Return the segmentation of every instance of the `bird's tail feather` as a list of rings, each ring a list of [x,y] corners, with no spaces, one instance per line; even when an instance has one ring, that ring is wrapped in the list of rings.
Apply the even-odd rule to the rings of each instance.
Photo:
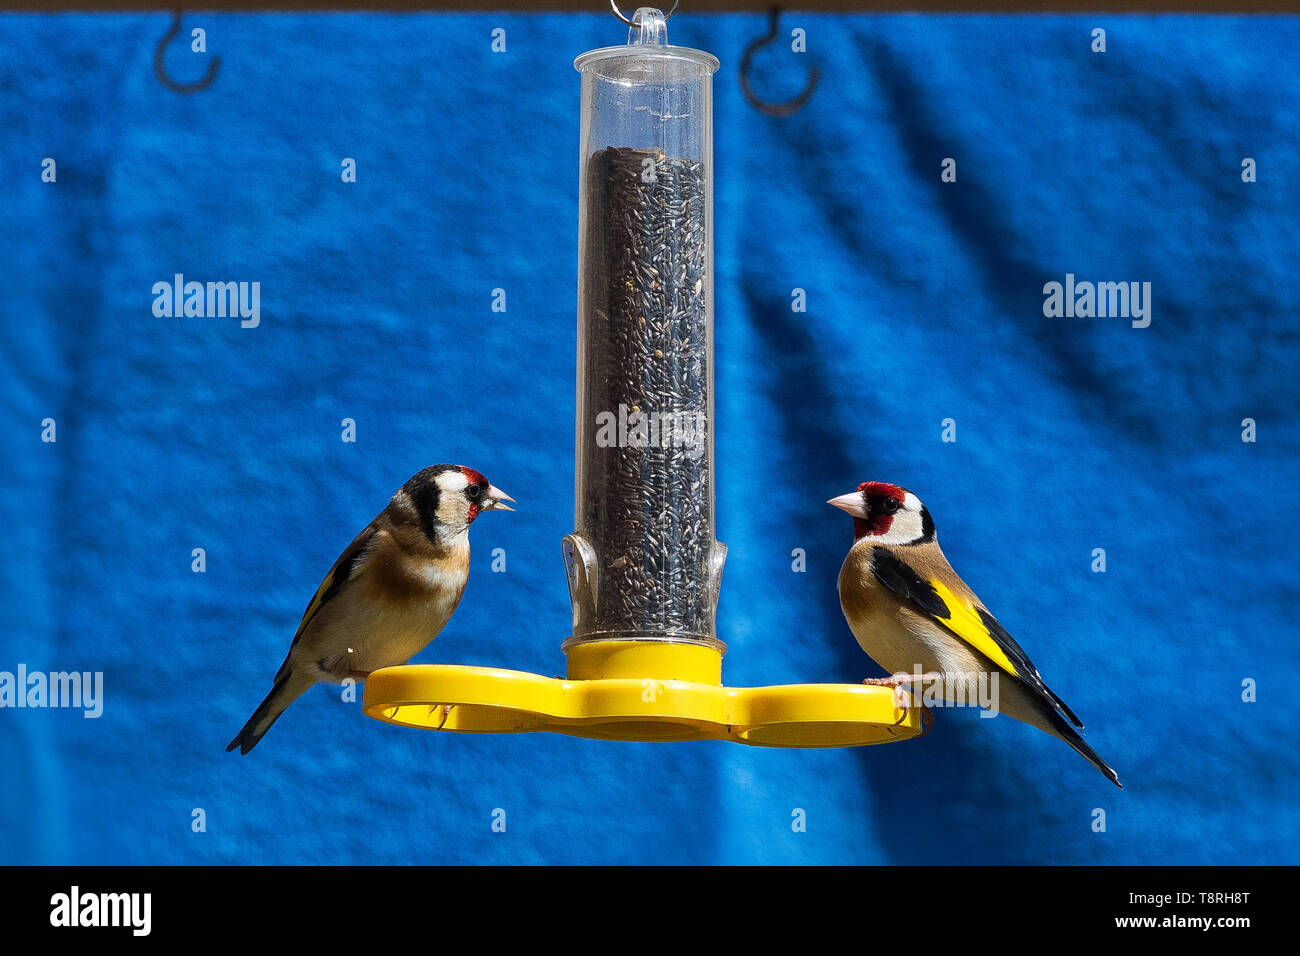
[[[282,668],[271,691],[253,713],[242,729],[225,749],[227,753],[239,747],[241,754],[248,754],[289,705],[315,683],[313,679],[296,675],[286,668]]]
[[[1026,723],[1061,739],[1092,764],[1117,787],[1123,789],[1117,774],[1084,739],[1080,733],[1054,704],[1057,699],[1054,694],[1049,698],[1037,690],[1019,681],[1009,680],[999,686],[1005,687],[1000,702],[1000,710],[1008,716]]]
[[[1107,764],[1104,760],[1084,739],[1081,734],[1064,719],[1058,716],[1054,728],[1054,732],[1077,752],[1090,762],[1105,776],[1120,789],[1124,789],[1115,770]]]

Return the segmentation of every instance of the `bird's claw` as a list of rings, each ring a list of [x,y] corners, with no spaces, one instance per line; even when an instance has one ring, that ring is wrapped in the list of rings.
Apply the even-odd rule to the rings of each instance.
[[[931,708],[922,706],[922,717],[921,721],[922,725],[921,731],[918,735],[918,739],[927,735],[933,727],[935,720],[935,716]]]
[[[455,705],[449,704],[437,705],[429,710],[431,714],[434,709],[440,709],[442,713],[442,718],[436,728],[439,730],[443,729]]]
[[[868,678],[863,680],[863,685],[891,687],[894,691],[894,704],[901,713],[892,726],[899,726],[907,719],[911,705],[911,684],[940,678],[942,674],[932,672],[923,674],[912,674],[902,673],[883,678]],[[925,722],[925,714],[929,712],[923,705],[923,729]],[[922,730],[922,734],[929,732],[927,728]]]
[[[910,711],[910,696],[900,685],[895,694],[895,703],[901,712],[899,718],[894,722],[894,726],[901,726],[906,719]],[[918,739],[927,735],[933,726],[934,722],[934,714],[932,709],[922,704],[921,709],[921,730],[917,735]]]
[[[905,686],[901,684],[894,688],[894,701],[896,708],[900,709],[900,714],[894,725],[899,727],[906,719],[910,711],[910,706],[911,702],[909,689]]]

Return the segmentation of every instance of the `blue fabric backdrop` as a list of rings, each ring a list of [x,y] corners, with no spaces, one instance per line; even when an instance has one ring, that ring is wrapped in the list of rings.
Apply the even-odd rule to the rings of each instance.
[[[368,719],[332,687],[309,692],[247,759],[222,750],[266,690],[307,600],[338,552],[408,475],[435,460],[471,463],[520,500],[519,512],[478,521],[468,593],[450,627],[419,659],[560,673],[569,612],[559,544],[571,527],[579,52],[623,40],[610,16],[189,16],[224,62],[210,91],[181,97],[156,81],[150,61],[169,15],[0,16],[0,430],[3,452],[0,669],[104,671],[102,718],[61,710],[0,710],[0,862],[1298,863],[1295,628],[1297,249],[1300,21],[1270,18],[786,16],[808,32],[807,56],[779,45],[756,58],[756,83],[774,98],[794,94],[813,59],[824,76],[809,106],[784,121],[757,114],[738,93],[737,62],[763,19],[678,15],[670,39],[716,53],[718,535],[731,546],[719,611],[729,684],[857,680],[877,673],[847,632],[834,591],[851,524],[823,502],[869,478],[906,484],[930,505],[948,555],[1089,726],[1089,740],[1121,773],[1123,794],[1062,744],[1014,722],[945,710],[926,739],[860,750],[772,751],[719,743],[619,745],[542,735],[477,739],[404,730]],[[1064,277],[1152,282],[1152,324],[1043,316],[1043,284]],[[261,282],[261,322],[154,317],[151,287],[174,276]],[[178,45],[167,56],[173,75],[199,77],[207,59]],[[940,183],[942,158],[958,160],[958,182]],[[341,158],[357,159],[357,183],[340,181]],[[1258,161],[1258,183],[1241,181],[1243,157]],[[494,288],[507,289],[507,313],[489,311]],[[57,160],[57,183],[40,182],[43,158]],[[356,419],[357,443],[340,441],[342,418]],[[207,549],[207,573],[191,573],[194,547]],[[495,547],[507,549],[507,573],[488,567]],[[507,52],[490,52],[493,28],[506,29]],[[41,442],[42,419],[56,419],[57,443]],[[1107,29],[1107,52],[1089,50],[1096,26]],[[792,289],[806,289],[808,312],[791,311]],[[1241,701],[1245,679],[1258,681],[1258,703]],[[1242,419],[1257,421],[1258,441],[1242,442]],[[493,809],[507,810],[507,832],[491,831]],[[792,549],[806,550],[807,572],[791,571]],[[1105,574],[1089,570],[1096,547],[1108,554]],[[807,832],[792,832],[792,809],[806,810]]]

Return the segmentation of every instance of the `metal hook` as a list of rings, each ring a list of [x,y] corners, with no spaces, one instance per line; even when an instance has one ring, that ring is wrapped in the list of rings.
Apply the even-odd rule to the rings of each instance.
[[[747,46],[741,61],[739,75],[742,90],[749,103],[761,112],[773,116],[786,117],[794,114],[809,101],[820,79],[820,70],[815,64],[811,69],[808,81],[803,91],[793,99],[783,102],[769,103],[759,98],[750,84],[749,75],[752,59],[758,50],[775,40],[779,31],[778,25],[780,8],[775,6],[770,9],[768,33]]]
[[[207,72],[201,79],[190,82],[179,82],[173,79],[167,74],[164,59],[166,48],[180,32],[182,12],[178,9],[174,14],[172,25],[156,46],[154,54],[154,69],[159,79],[163,84],[177,93],[190,94],[198,92],[208,87],[214,80],[218,72],[221,60],[220,56],[213,56],[209,62]]]
[[[615,15],[625,24],[629,26],[634,26],[633,21],[624,16],[616,5],[616,0],[610,0],[611,7]],[[674,0],[673,6],[664,17],[665,21],[670,18],[675,12],[681,0]]]

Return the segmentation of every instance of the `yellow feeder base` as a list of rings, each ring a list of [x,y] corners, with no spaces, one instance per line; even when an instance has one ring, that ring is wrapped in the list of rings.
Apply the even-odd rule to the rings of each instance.
[[[855,684],[798,684],[732,689],[721,684],[721,650],[703,645],[654,641],[599,641],[568,646],[568,678],[553,678],[505,669],[451,665],[407,665],[376,670],[365,682],[363,709],[369,717],[409,727],[463,733],[551,732],[602,740],[647,741],[727,740],[757,746],[801,748],[861,746],[914,737],[921,733],[921,707],[900,711],[890,688]]]

